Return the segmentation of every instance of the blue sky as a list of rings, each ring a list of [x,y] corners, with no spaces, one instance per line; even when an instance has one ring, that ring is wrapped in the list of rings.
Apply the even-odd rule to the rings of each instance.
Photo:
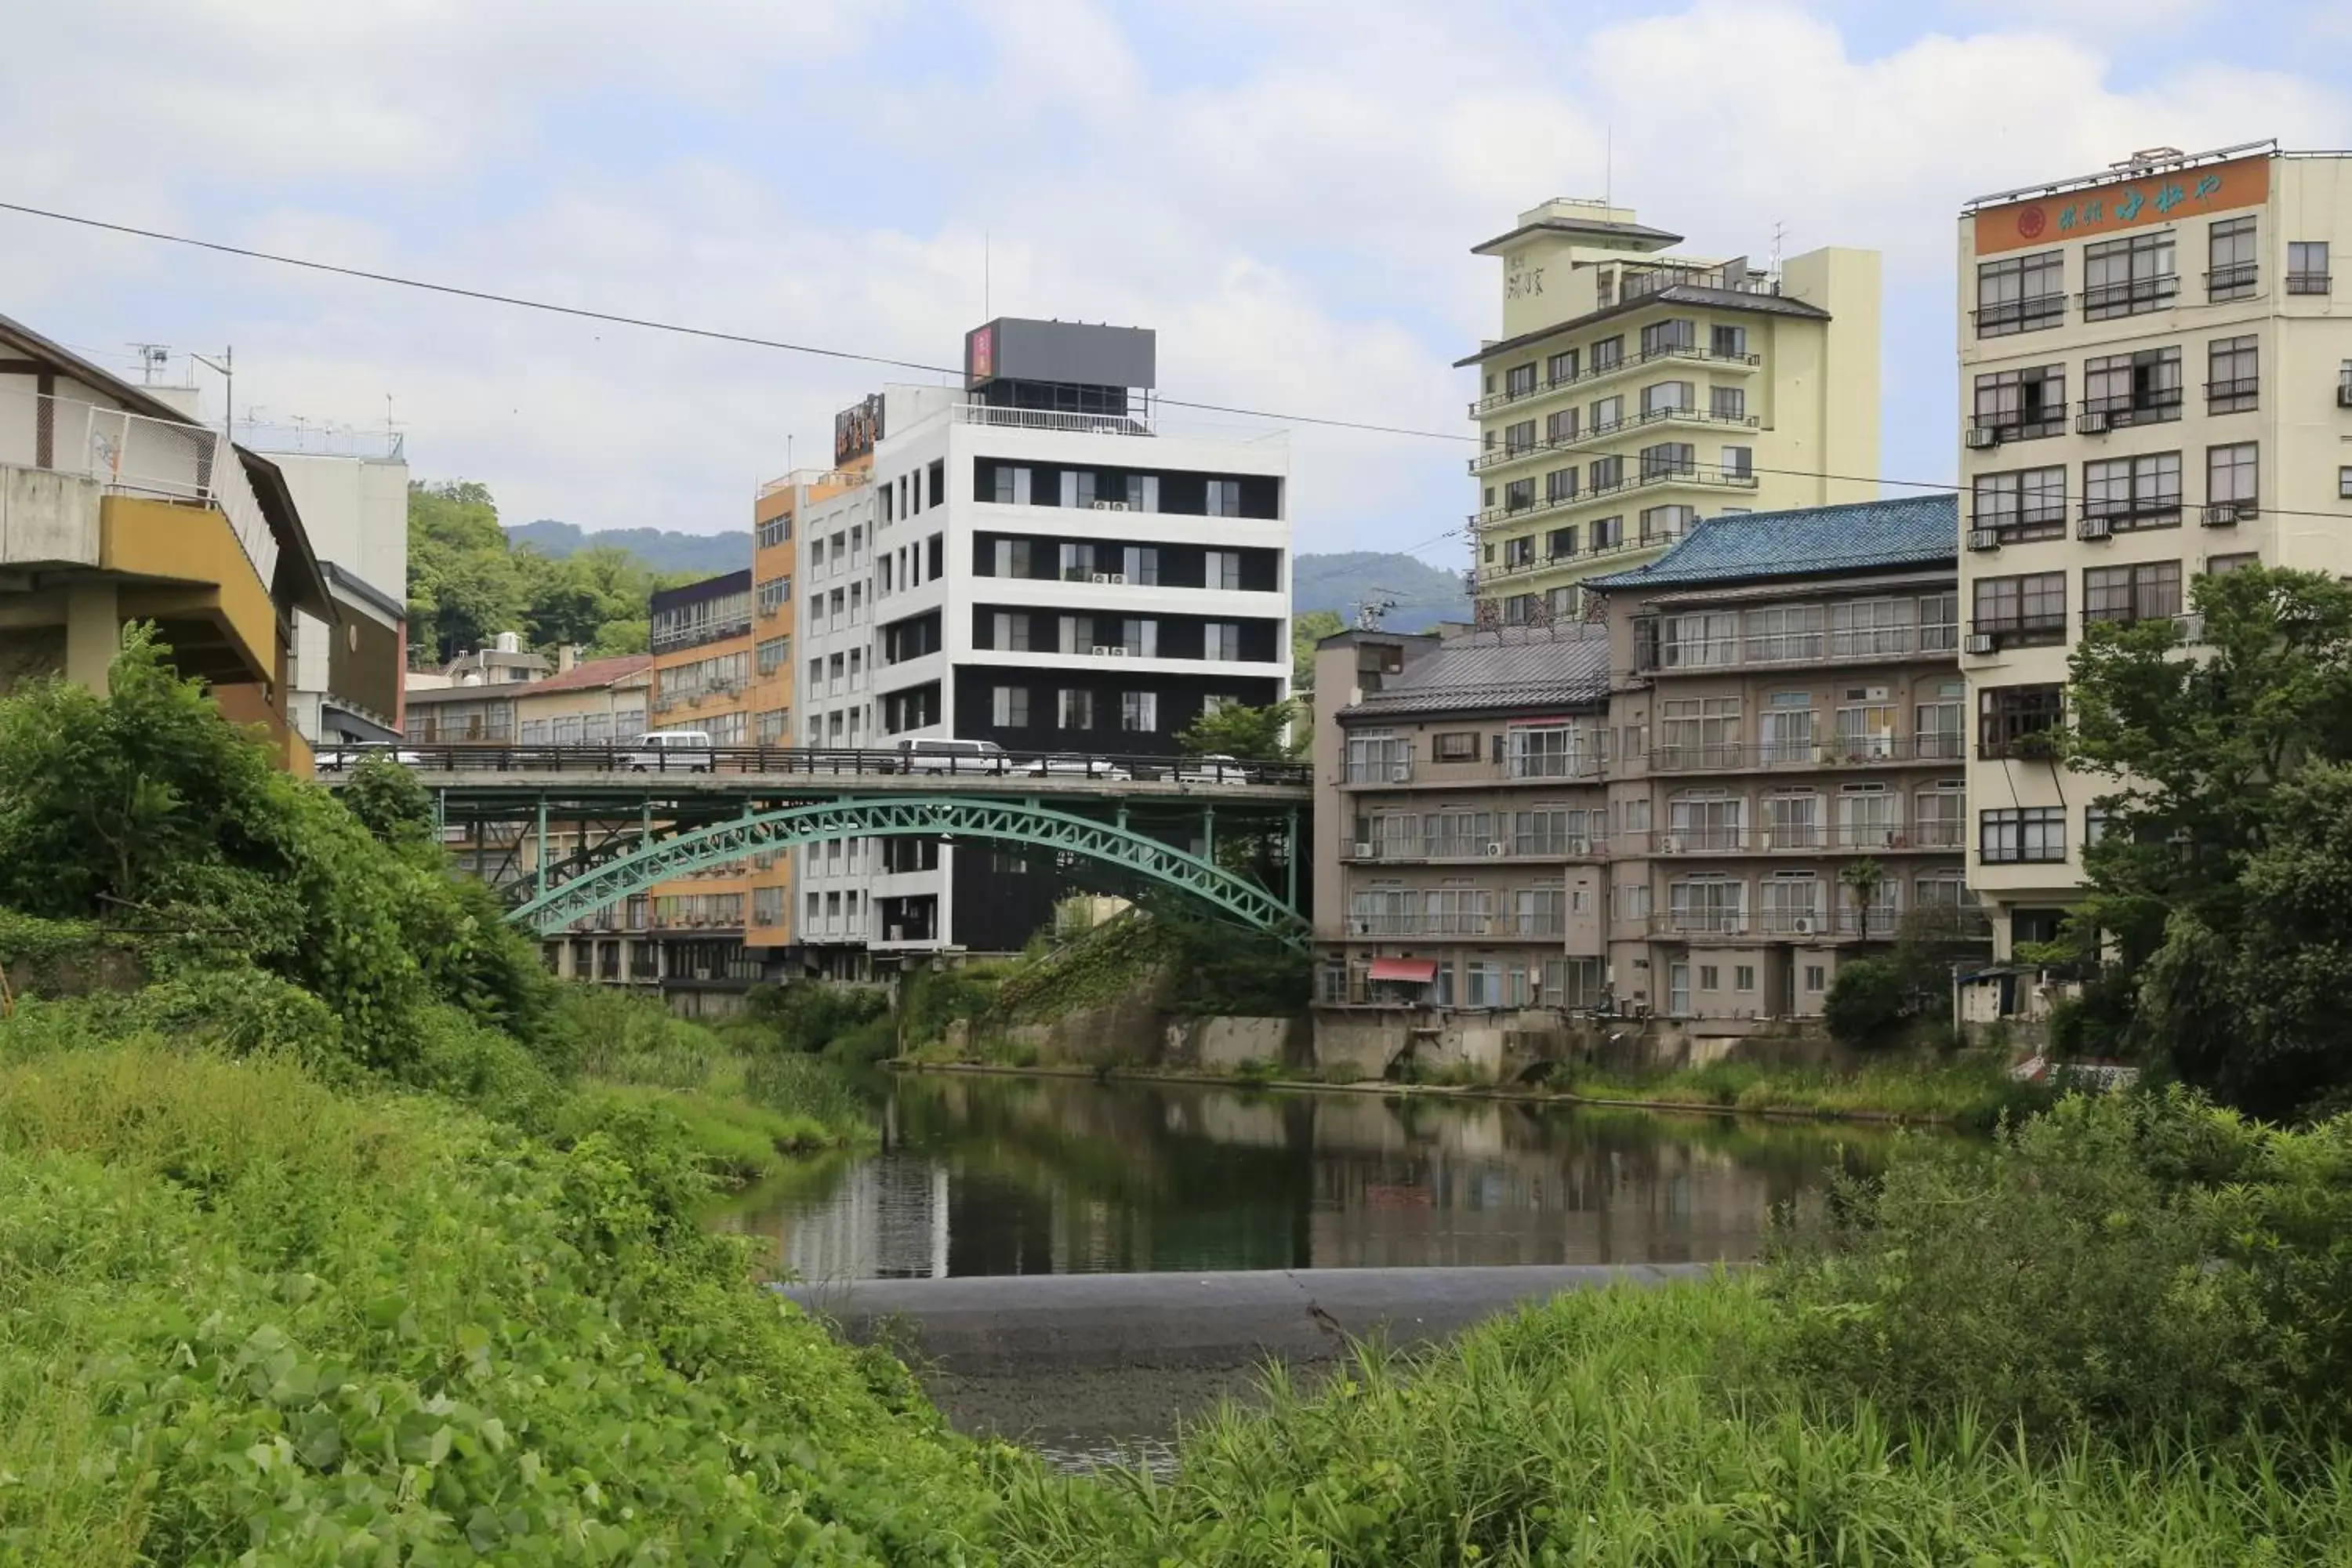
[[[1845,243],[1886,255],[1885,474],[1939,481],[1954,470],[1953,218],[1968,195],[2096,168],[2141,146],[2207,147],[2276,135],[2291,146],[2352,147],[2352,7],[2291,0],[1990,0],[1568,5],[1517,0],[1183,0],[1125,5],[1080,0],[677,0],[661,7],[541,0],[190,0],[173,5],[89,0],[11,17],[12,56],[39,65],[0,96],[0,198],[477,287],[930,363],[949,363],[982,311],[984,250],[993,310],[1156,326],[1164,392],[1178,397],[1467,435],[1468,375],[1449,363],[1497,329],[1494,264],[1466,252],[1544,196],[1612,194],[1704,254],[1764,254],[1777,222],[1791,251]],[[0,310],[121,365],[129,342],[237,351],[239,405],[269,416],[381,427],[389,400],[418,475],[488,482],[509,517],[709,531],[744,527],[759,479],[824,457],[833,413],[895,373],[574,322],[235,262],[0,213]],[[1291,433],[1301,549],[1404,548],[1457,565],[1467,442],[1296,428]]]

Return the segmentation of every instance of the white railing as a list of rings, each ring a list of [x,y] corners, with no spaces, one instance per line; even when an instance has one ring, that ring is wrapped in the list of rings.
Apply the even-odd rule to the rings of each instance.
[[[94,480],[116,492],[208,504],[225,514],[240,546],[265,587],[272,584],[279,548],[232,445],[220,433],[198,425],[170,421],[52,395],[4,394],[10,405],[0,416],[12,428],[0,442],[0,453],[22,453],[24,466]],[[41,461],[40,433],[47,427],[47,462]]]

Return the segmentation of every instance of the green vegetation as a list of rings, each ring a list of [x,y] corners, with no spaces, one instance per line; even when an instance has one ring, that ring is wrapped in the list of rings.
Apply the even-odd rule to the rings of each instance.
[[[1315,609],[1294,614],[1292,621],[1293,690],[1310,691],[1314,689],[1314,660],[1318,643],[1346,629],[1347,622],[1337,610]]]
[[[1909,1120],[1949,1121],[1966,1127],[1990,1128],[2003,1117],[2038,1110],[2050,1103],[2050,1090],[2011,1079],[2000,1059],[1984,1056],[1929,1066],[1903,1062],[1872,1063],[1852,1072],[1728,1062],[1650,1072],[1612,1070],[1578,1063],[1554,1067],[1547,1083],[1557,1090],[1596,1100],[1631,1100],[1727,1109],[1754,1112],[1782,1111],[1840,1115],[1885,1115]]]
[[[1223,756],[1246,762],[1275,762],[1294,760],[1304,750],[1306,735],[1292,736],[1295,704],[1287,700],[1261,707],[1229,705],[1199,714],[1177,737],[1179,746],[1187,756]]]
[[[1264,1415],[1225,1412],[1190,1435],[1172,1482],[1134,1475],[1118,1486],[1014,1474],[1003,1523],[1013,1563],[2343,1563],[2352,1531],[2343,1294],[2352,1284],[2352,1258],[2340,1240],[2352,1215],[2352,1121],[2300,1136],[2265,1131],[2177,1098],[2077,1100],[2003,1142],[1997,1159],[1949,1159],[1930,1141],[1902,1139],[1883,1182],[1851,1181],[1756,1277],[1669,1288],[1570,1294],[1420,1354],[1367,1353],[1310,1396],[1276,1377]]]
[[[557,555],[543,552],[528,542],[515,543],[499,525],[495,501],[487,487],[472,481],[430,484],[419,481],[410,486],[409,635],[436,663],[492,645],[499,632],[520,631],[532,647],[544,651],[572,643],[597,656],[646,652],[653,589],[707,574],[659,574],[626,550],[604,545]]]
[[[1400,552],[1347,552],[1297,555],[1292,565],[1294,615],[1321,610],[1349,616],[1368,599],[1393,599],[1398,606],[1384,618],[1384,626],[1396,631],[1421,630],[1446,619],[1467,624],[1472,610],[1461,572],[1432,565],[1414,556]]]
[[[2089,626],[2072,660],[2072,725],[2059,749],[2072,764],[2111,779],[2105,835],[2084,851],[2089,890],[2063,942],[2032,956],[2073,966],[2093,983],[2068,1026],[2082,1039],[2145,1054],[2158,1068],[2253,1113],[2284,1119],[2352,1103],[2352,1028],[2340,1004],[2352,976],[2352,588],[2321,574],[2261,569],[2197,578],[2192,596],[2203,621],[2202,643],[2187,649],[2170,619]]]

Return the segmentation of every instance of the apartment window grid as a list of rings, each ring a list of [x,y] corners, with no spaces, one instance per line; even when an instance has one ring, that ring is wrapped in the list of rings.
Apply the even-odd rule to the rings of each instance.
[[[1689,613],[1666,616],[1663,622],[1662,656],[1665,668],[1723,668],[1737,663],[1738,645],[1738,616],[1733,611]]]
[[[1820,605],[1771,606],[1746,612],[1746,660],[1750,663],[1777,663],[1820,659],[1824,648],[1824,610]]]
[[[1588,466],[1588,489],[1596,495],[1619,488],[1623,484],[1624,462],[1623,457],[1612,455],[1593,459]],[[1596,429],[1600,423],[1596,414]]]
[[[2181,348],[2176,345],[2127,353],[2089,358],[2084,363],[2085,396],[2081,409],[2086,415],[2104,417],[2113,427],[2179,419],[2183,400]]]
[[[2063,640],[2066,630],[2066,579],[2063,571],[1979,579],[1976,583],[1972,630],[1979,635],[1990,635],[2017,644],[2035,640]]]
[[[2291,295],[2326,295],[2331,286],[2329,243],[2323,241],[2290,241],[2284,290]]]
[[[1696,406],[1696,386],[1688,381],[1669,381],[1653,384],[1643,388],[1640,395],[1641,412],[1645,419],[1691,410]]]
[[[2088,462],[2084,465],[2084,518],[2104,523],[2113,532],[2178,526],[2181,519],[2181,453],[2174,451]]]
[[[1964,846],[1965,793],[1961,781],[1948,781],[1916,790],[1914,796],[1911,840],[1916,847],[1959,849]]]
[[[2174,561],[2084,569],[2084,615],[2086,624],[2111,622],[2122,624],[2178,616],[2182,611],[2182,585],[2181,563]]]
[[[763,549],[778,547],[791,541],[793,527],[793,517],[789,513],[760,524],[757,533],[758,547]]]
[[[1745,423],[1747,419],[1746,389],[1736,386],[1714,386],[1709,389],[1708,412],[1716,420],[1727,422]]]
[[[1644,359],[1669,353],[1687,352],[1695,348],[1696,338],[1696,323],[1688,319],[1671,319],[1643,326],[1639,331],[1640,352]]]
[[[1481,936],[1489,935],[1494,921],[1494,889],[1453,886],[1426,891],[1423,896],[1423,930],[1429,935]]]
[[[1548,502],[1557,504],[1573,500],[1577,497],[1580,469],[1572,465],[1549,471],[1545,476],[1546,498]]]
[[[1579,438],[1580,410],[1574,406],[1548,414],[1545,419],[1545,440],[1548,445],[1558,446],[1572,442]]]
[[[1668,826],[1663,850],[1669,854],[1703,850],[1732,850],[1746,847],[1746,800],[1723,790],[1681,794],[1668,801]]]
[[[2063,321],[2065,311],[2063,254],[2055,250],[1979,264],[1978,305],[1974,315],[1979,338],[2011,335],[2053,326]]]
[[[1751,358],[1748,350],[1748,328],[1738,325],[1715,325],[1710,330],[1710,352],[1717,360],[1745,361]]]
[[[1671,442],[1654,445],[1641,449],[1639,455],[1641,478],[1646,481],[1667,478],[1693,476],[1696,473],[1696,448],[1691,443]]]
[[[1349,783],[1408,783],[1412,776],[1412,742],[1409,738],[1378,734],[1349,736],[1347,743],[1346,778]]]
[[[1979,755],[1982,759],[2047,758],[2054,753],[2056,736],[2063,722],[2063,688],[2057,683],[1985,688],[1979,691]]]
[[[1988,809],[1979,812],[1979,859],[1986,864],[2055,863],[2066,860],[2066,809],[2061,806]]]
[[[997,685],[992,690],[992,723],[1000,728],[1027,728],[1030,723],[1030,689],[1024,686]]]
[[[790,634],[762,640],[755,646],[755,668],[761,677],[772,676],[790,664],[792,650],[792,638]]]
[[[1603,817],[1603,813],[1567,807],[1542,807],[1517,812],[1513,818],[1512,853],[1521,856],[1557,856],[1587,853],[1593,839],[1607,837],[1596,818]]]
[[[2259,502],[2259,447],[2257,443],[2246,442],[2208,447],[2207,503],[2249,506]]]
[[[1909,653],[1916,644],[1916,602],[1910,598],[1875,598],[1838,602],[1831,607],[1830,653],[1832,658],[1869,658]]]
[[[1809,935],[1822,931],[1822,893],[1821,879],[1811,872],[1783,872],[1763,879],[1759,885],[1760,921],[1764,933],[1775,935]]]
[[[2067,419],[2066,366],[2062,363],[1978,375],[1974,390],[1974,423],[1978,427],[1993,430],[2000,440],[2040,438],[2064,434]]]
[[[1596,342],[1591,347],[1591,355],[1592,374],[1621,367],[1624,359],[1624,341],[1621,335]]]
[[[1741,734],[1742,700],[1730,697],[1674,700],[1660,703],[1660,745],[1657,757],[1659,765],[1669,768],[1695,766],[1728,766],[1738,757]]]
[[[787,741],[790,733],[791,714],[789,709],[776,709],[760,711],[755,717],[755,743],[762,746],[784,744]]]
[[[1775,849],[1819,847],[1822,842],[1821,798],[1817,791],[1808,790],[1777,790],[1764,796],[1762,818],[1763,847]]]
[[[1802,763],[1816,760],[1816,716],[1811,691],[1773,693],[1760,717],[1761,731],[1759,760],[1769,764]]]
[[[1505,396],[1515,398],[1528,395],[1536,389],[1538,367],[1536,363],[1531,361],[1524,364],[1510,367],[1506,373]]]
[[[1934,700],[1921,701],[1916,706],[1915,748],[1921,759],[1959,760],[1964,754],[1964,713],[1965,682],[1952,681],[1940,683]]]
[[[2135,235],[2084,247],[2084,284],[2082,301],[2085,321],[2099,321],[2168,309],[2178,294],[2175,237],[2169,231]]]
[[[1158,693],[1150,691],[1137,692],[1130,691],[1121,693],[1121,730],[1132,733],[1154,733],[1159,730]]]
[[[1643,509],[1639,517],[1640,536],[1643,543],[1671,542],[1683,537],[1697,521],[1696,509],[1691,505],[1671,504]]]
[[[1409,812],[1387,812],[1357,817],[1355,844],[1369,847],[1370,853],[1378,858],[1413,858],[1422,855],[1422,827],[1419,815]]]
[[[1556,387],[1578,379],[1580,353],[1577,349],[1571,348],[1550,354],[1546,362],[1546,372],[1548,384]]]
[[[1978,475],[1973,483],[1973,527],[1993,530],[2002,544],[2064,537],[2067,525],[2066,471],[2063,465]]]
[[[1533,418],[1509,424],[1504,430],[1504,448],[1507,455],[1515,456],[1533,449],[1536,445],[1537,422]]]
[[[1608,761],[1605,730],[1592,731],[1568,725],[1535,727],[1515,727],[1508,731],[1506,756],[1508,776],[1515,778],[1569,777],[1584,775]]]
[[[1566,927],[1566,896],[1562,889],[1555,887],[1517,890],[1514,895],[1514,934],[1524,937],[1554,936],[1564,934]]]
[[[2209,267],[2206,280],[2209,301],[2217,302],[2253,298],[2259,279],[2256,219],[2251,216],[2214,221],[2209,227]]]
[[[2259,405],[2259,338],[2252,334],[2211,341],[2209,345],[2209,367],[2206,392],[2209,413],[2216,415],[2255,410]]]
[[[1466,858],[1483,856],[1494,839],[1495,820],[1493,813],[1464,810],[1443,810],[1423,814],[1423,854],[1428,858]]]
[[[2260,558],[2257,552],[2244,552],[2212,555],[2206,558],[2204,572],[2208,575],[2223,575],[2258,564]]]
[[[1675,931],[1727,934],[1739,934],[1748,929],[1746,881],[1721,878],[1696,878],[1669,884],[1669,924]]]

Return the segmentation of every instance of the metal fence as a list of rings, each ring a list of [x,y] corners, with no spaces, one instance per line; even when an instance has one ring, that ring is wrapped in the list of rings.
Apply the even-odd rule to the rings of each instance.
[[[631,743],[562,745],[405,742],[320,749],[314,759],[317,771],[327,775],[346,773],[372,756],[385,756],[419,772],[457,773],[660,773],[778,776],[950,776],[968,779],[1060,778],[1306,788],[1311,781],[1311,766],[1303,763],[1241,762],[1222,759],[1073,753],[951,753],[753,746],[696,746],[653,749]]]

